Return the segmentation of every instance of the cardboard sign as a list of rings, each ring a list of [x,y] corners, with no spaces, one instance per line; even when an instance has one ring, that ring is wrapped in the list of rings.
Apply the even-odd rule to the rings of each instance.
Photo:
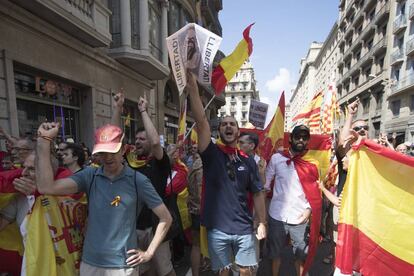
[[[263,129],[265,125],[266,118],[268,109],[268,104],[263,103],[255,100],[251,100],[249,114],[249,122],[251,123],[257,128]]]

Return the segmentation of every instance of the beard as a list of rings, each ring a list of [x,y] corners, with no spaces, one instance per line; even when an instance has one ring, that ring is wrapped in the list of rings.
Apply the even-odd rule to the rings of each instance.
[[[291,143],[291,148],[294,152],[299,153],[303,153],[306,149],[307,145],[303,143]]]
[[[219,135],[222,142],[227,145],[232,144],[232,143],[237,141],[237,137],[235,134],[230,140],[226,138],[226,135],[225,134],[220,132]]]

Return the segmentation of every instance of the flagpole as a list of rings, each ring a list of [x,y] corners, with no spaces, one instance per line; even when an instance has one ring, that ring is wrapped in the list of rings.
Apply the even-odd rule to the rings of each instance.
[[[185,141],[191,132],[193,128],[194,128],[196,123],[195,124],[195,121],[189,130],[185,135],[184,137],[184,141]],[[210,100],[206,105],[204,108],[204,113],[208,107],[212,102],[215,99],[216,95],[214,94],[212,98]]]

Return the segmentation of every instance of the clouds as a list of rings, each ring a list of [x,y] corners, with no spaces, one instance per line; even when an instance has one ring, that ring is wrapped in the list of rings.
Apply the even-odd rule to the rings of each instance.
[[[295,88],[296,82],[290,72],[287,68],[280,68],[277,74],[271,79],[266,81],[264,85],[260,91],[260,101],[269,104],[269,107],[267,115],[266,124],[271,120],[273,116],[277,106],[282,91],[285,91],[285,102],[288,103],[291,95],[291,90]]]
[[[290,92],[295,86],[296,85],[292,78],[290,73],[288,69],[284,68],[279,68],[279,73],[274,76],[275,77],[271,79],[267,81],[266,80],[265,87],[266,87],[268,91],[275,92],[279,92],[283,91]]]

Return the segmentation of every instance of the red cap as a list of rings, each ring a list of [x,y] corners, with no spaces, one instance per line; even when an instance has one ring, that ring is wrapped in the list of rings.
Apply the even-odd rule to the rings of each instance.
[[[103,152],[112,153],[117,153],[121,149],[123,137],[124,137],[123,132],[118,126],[108,124],[100,128],[95,131],[95,143],[92,154]]]

